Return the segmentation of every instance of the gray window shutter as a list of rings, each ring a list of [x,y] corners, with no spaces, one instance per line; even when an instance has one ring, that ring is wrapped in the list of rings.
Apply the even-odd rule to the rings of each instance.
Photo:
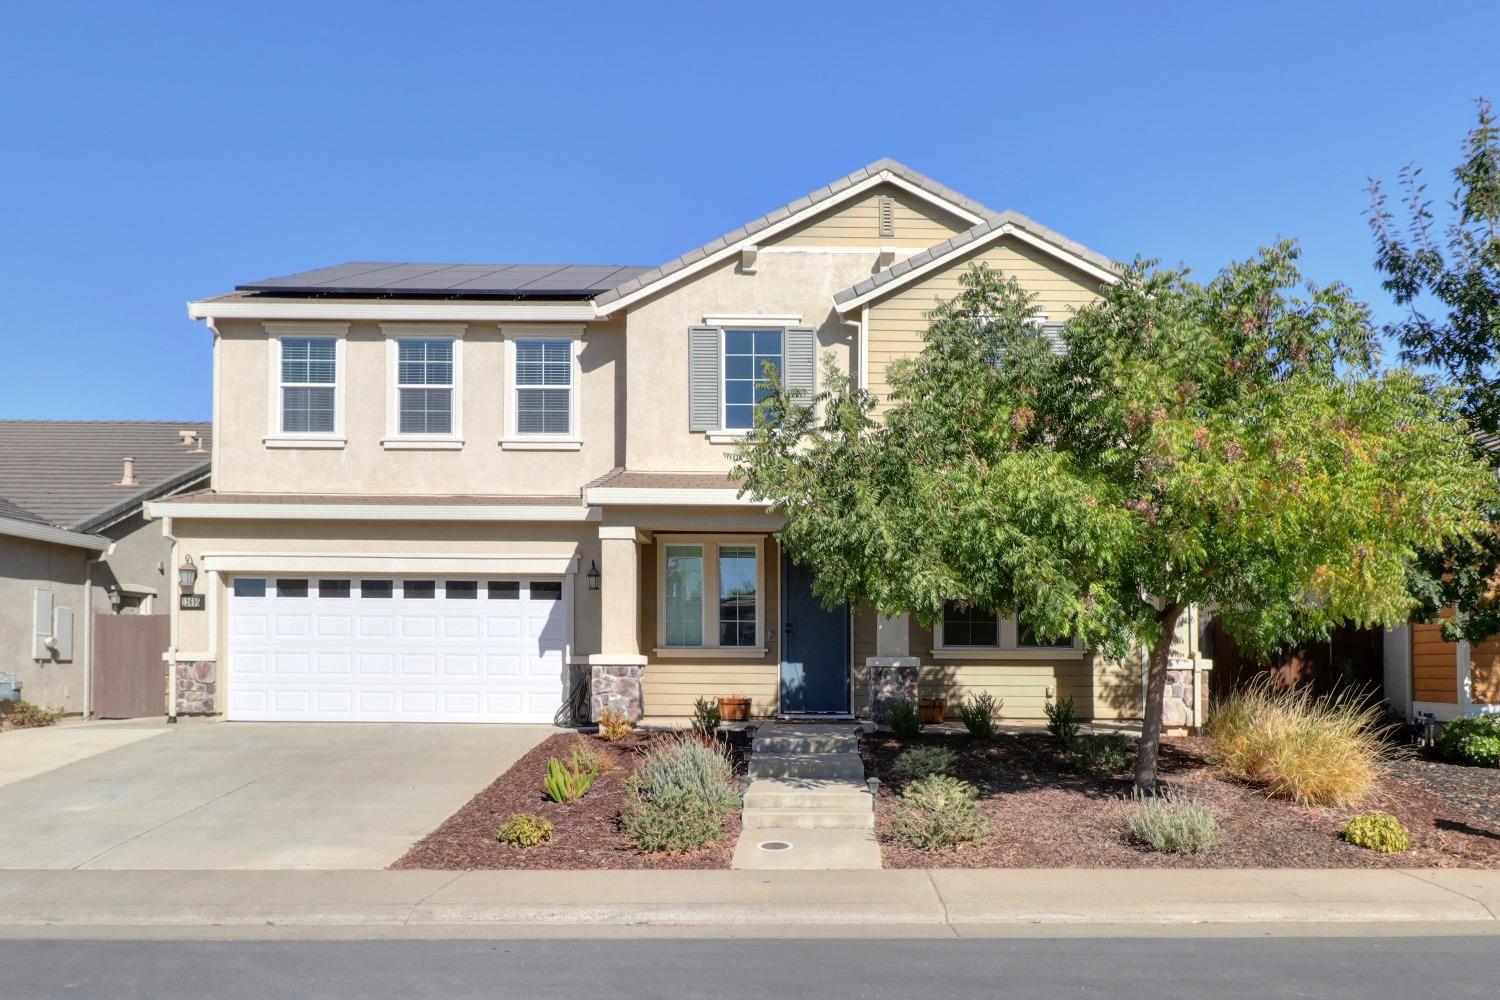
[[[1041,325],[1041,331],[1048,341],[1051,352],[1058,355],[1064,354],[1066,349],[1062,337],[1062,331],[1065,325],[1063,322],[1046,322]]]
[[[795,399],[810,404],[815,391],[816,343],[815,330],[810,327],[790,327],[785,332],[784,386]]]
[[[722,391],[720,331],[717,327],[699,326],[690,328],[690,431],[714,431],[720,429],[721,413],[720,397]]]

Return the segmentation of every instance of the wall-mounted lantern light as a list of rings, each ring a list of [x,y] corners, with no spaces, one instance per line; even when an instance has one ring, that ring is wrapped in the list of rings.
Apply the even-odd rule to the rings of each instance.
[[[107,591],[108,600],[112,610],[118,612],[122,602],[122,597],[119,591],[116,587],[110,586]]]
[[[601,575],[599,570],[595,561],[591,559],[591,569],[586,573],[587,581],[587,586],[590,591],[597,591],[600,589]]]
[[[178,569],[179,582],[183,591],[191,593],[195,584],[198,573],[190,555],[185,557],[185,562]]]

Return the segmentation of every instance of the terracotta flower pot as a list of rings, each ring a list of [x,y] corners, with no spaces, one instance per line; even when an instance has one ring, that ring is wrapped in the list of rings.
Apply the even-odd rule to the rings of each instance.
[[[721,721],[746,721],[749,717],[751,699],[746,696],[721,696],[718,700]]]
[[[944,721],[946,713],[946,699],[940,697],[932,698],[924,697],[919,700],[919,707],[920,719],[923,724],[939,724]]]

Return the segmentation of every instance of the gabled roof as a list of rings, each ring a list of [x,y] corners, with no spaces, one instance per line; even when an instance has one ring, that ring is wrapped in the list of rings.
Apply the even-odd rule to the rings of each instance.
[[[1008,235],[1023,236],[1027,241],[1106,282],[1118,281],[1119,266],[1108,258],[1017,212],[1006,211],[918,254],[896,262],[891,266],[835,294],[834,301],[840,312],[844,312],[880,294],[884,294],[942,267],[949,259],[974,250]]]
[[[356,262],[315,269],[310,271],[237,285],[239,291],[299,296],[415,297],[469,299],[487,298],[510,299],[542,298],[559,299],[588,299],[649,269],[645,266],[557,264],[444,264]]]
[[[37,515],[0,496],[0,535],[23,538],[95,551],[105,551],[110,545],[109,539],[53,526]]]
[[[847,199],[880,182],[889,181],[908,187],[915,193],[943,206],[974,223],[1001,218],[999,213],[890,158],[883,158],[670,261],[635,276],[596,296],[594,300],[602,315],[620,307],[621,300],[638,297],[646,290],[653,289],[699,264],[733,251],[753,238],[775,227],[779,230],[810,214]]]
[[[131,512],[143,502],[185,486],[208,475],[210,455],[206,449],[211,425],[201,422],[0,420],[0,497],[49,525],[84,532],[96,530]],[[117,485],[122,477],[123,457],[133,457],[136,486]],[[181,443],[179,431],[195,431],[204,443],[202,451]]]

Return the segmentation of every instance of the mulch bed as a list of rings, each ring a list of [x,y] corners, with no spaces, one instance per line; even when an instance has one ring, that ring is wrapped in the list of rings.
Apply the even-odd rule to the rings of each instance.
[[[639,850],[620,829],[620,815],[626,801],[626,780],[651,737],[638,731],[613,745],[593,735],[558,734],[544,740],[434,831],[412,847],[392,868],[459,870],[508,869],[728,869],[741,823],[737,810],[726,824],[725,838],[718,844],[690,854],[654,855]],[[600,776],[582,799],[566,805],[551,802],[542,788],[549,756],[567,760],[574,741],[581,739],[615,758],[616,766]],[[509,816],[519,812],[535,813],[555,823],[554,837],[546,844],[524,849],[497,841],[497,831]]]
[[[1004,736],[987,745],[962,736],[924,735],[905,745],[882,733],[861,741],[867,772],[883,781],[877,798],[877,831],[886,868],[1172,868],[1275,868],[1500,867],[1500,772],[1441,779],[1427,762],[1391,761],[1376,792],[1356,810],[1303,807],[1266,797],[1261,791],[1229,777],[1207,760],[1205,741],[1189,738],[1164,740],[1158,771],[1165,787],[1197,799],[1212,810],[1224,835],[1221,843],[1207,854],[1187,856],[1156,853],[1131,842],[1125,828],[1130,783],[1129,767],[1116,776],[1098,777],[1079,772],[1070,753],[1045,733]],[[893,804],[903,784],[890,770],[901,750],[923,744],[945,745],[960,755],[959,775],[981,789],[980,808],[993,820],[989,843],[952,852],[925,852],[904,847],[889,840]],[[1414,848],[1400,855],[1384,855],[1344,843],[1338,833],[1351,814],[1378,809],[1398,816],[1413,833]],[[1476,808],[1476,799],[1488,798],[1488,809]]]

